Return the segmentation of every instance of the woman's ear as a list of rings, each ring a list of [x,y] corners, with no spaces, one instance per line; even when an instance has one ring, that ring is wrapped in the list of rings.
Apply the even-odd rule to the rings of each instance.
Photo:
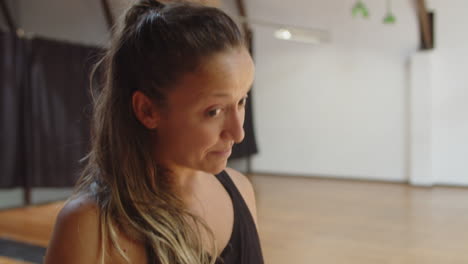
[[[139,91],[135,91],[132,96],[132,105],[135,115],[140,122],[147,128],[152,130],[157,127],[160,119],[160,115],[154,102],[147,96],[143,92]]]

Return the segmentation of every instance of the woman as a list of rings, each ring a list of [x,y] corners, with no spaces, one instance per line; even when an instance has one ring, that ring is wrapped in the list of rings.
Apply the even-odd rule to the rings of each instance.
[[[60,212],[45,259],[45,264],[64,263],[154,263],[173,264],[222,263],[251,264],[264,263],[256,227],[255,199],[252,186],[244,175],[226,166],[232,145],[243,140],[243,125],[247,95],[253,81],[254,67],[238,28],[228,16],[218,9],[185,3],[162,4],[155,1],[145,0],[131,7],[126,13],[125,22],[102,61],[95,67],[104,73],[104,86],[95,103],[92,146],[85,169],[78,183],[76,193]]]

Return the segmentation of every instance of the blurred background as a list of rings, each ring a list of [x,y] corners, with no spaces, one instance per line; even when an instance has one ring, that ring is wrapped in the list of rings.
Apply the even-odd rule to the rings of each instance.
[[[468,34],[468,0],[211,0],[197,2],[221,8],[236,19],[250,41],[252,55],[256,65],[256,76],[247,110],[245,142],[236,147],[228,165],[248,175],[256,191],[259,227],[266,263],[389,263],[468,263],[468,138]],[[133,0],[0,0],[0,138],[0,263],[40,263],[52,229],[56,214],[70,194],[88,146],[91,105],[89,93],[89,71],[106,47],[114,25]]]

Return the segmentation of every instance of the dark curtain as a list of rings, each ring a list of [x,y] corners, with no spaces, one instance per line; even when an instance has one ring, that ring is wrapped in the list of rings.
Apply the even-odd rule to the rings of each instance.
[[[93,65],[96,61],[99,50],[97,48],[45,39],[36,38],[30,41],[27,51],[28,77],[25,92],[25,136],[28,180],[31,187],[68,187],[73,186],[79,176],[80,166],[79,160],[85,156],[89,145],[89,123],[92,107],[89,89],[89,74]]]
[[[23,102],[24,92],[20,84],[21,80],[23,79],[24,55],[22,51],[26,42],[17,38],[15,34],[3,32],[0,32],[0,188],[11,188],[23,185],[25,175],[25,160],[23,118],[24,113],[23,108]]]
[[[79,174],[80,166],[79,160],[84,157],[88,149],[89,135],[89,121],[91,113],[91,102],[89,94],[89,74],[92,66],[96,61],[99,48],[38,38],[32,39],[19,39],[14,34],[0,33],[0,96],[1,109],[0,118],[0,188],[23,187],[68,187],[73,186]]]

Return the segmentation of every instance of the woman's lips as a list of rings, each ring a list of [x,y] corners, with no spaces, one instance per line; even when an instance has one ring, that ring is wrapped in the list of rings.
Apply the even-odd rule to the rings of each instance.
[[[229,156],[231,153],[231,149],[227,150],[221,151],[214,151],[213,154],[221,156]]]

